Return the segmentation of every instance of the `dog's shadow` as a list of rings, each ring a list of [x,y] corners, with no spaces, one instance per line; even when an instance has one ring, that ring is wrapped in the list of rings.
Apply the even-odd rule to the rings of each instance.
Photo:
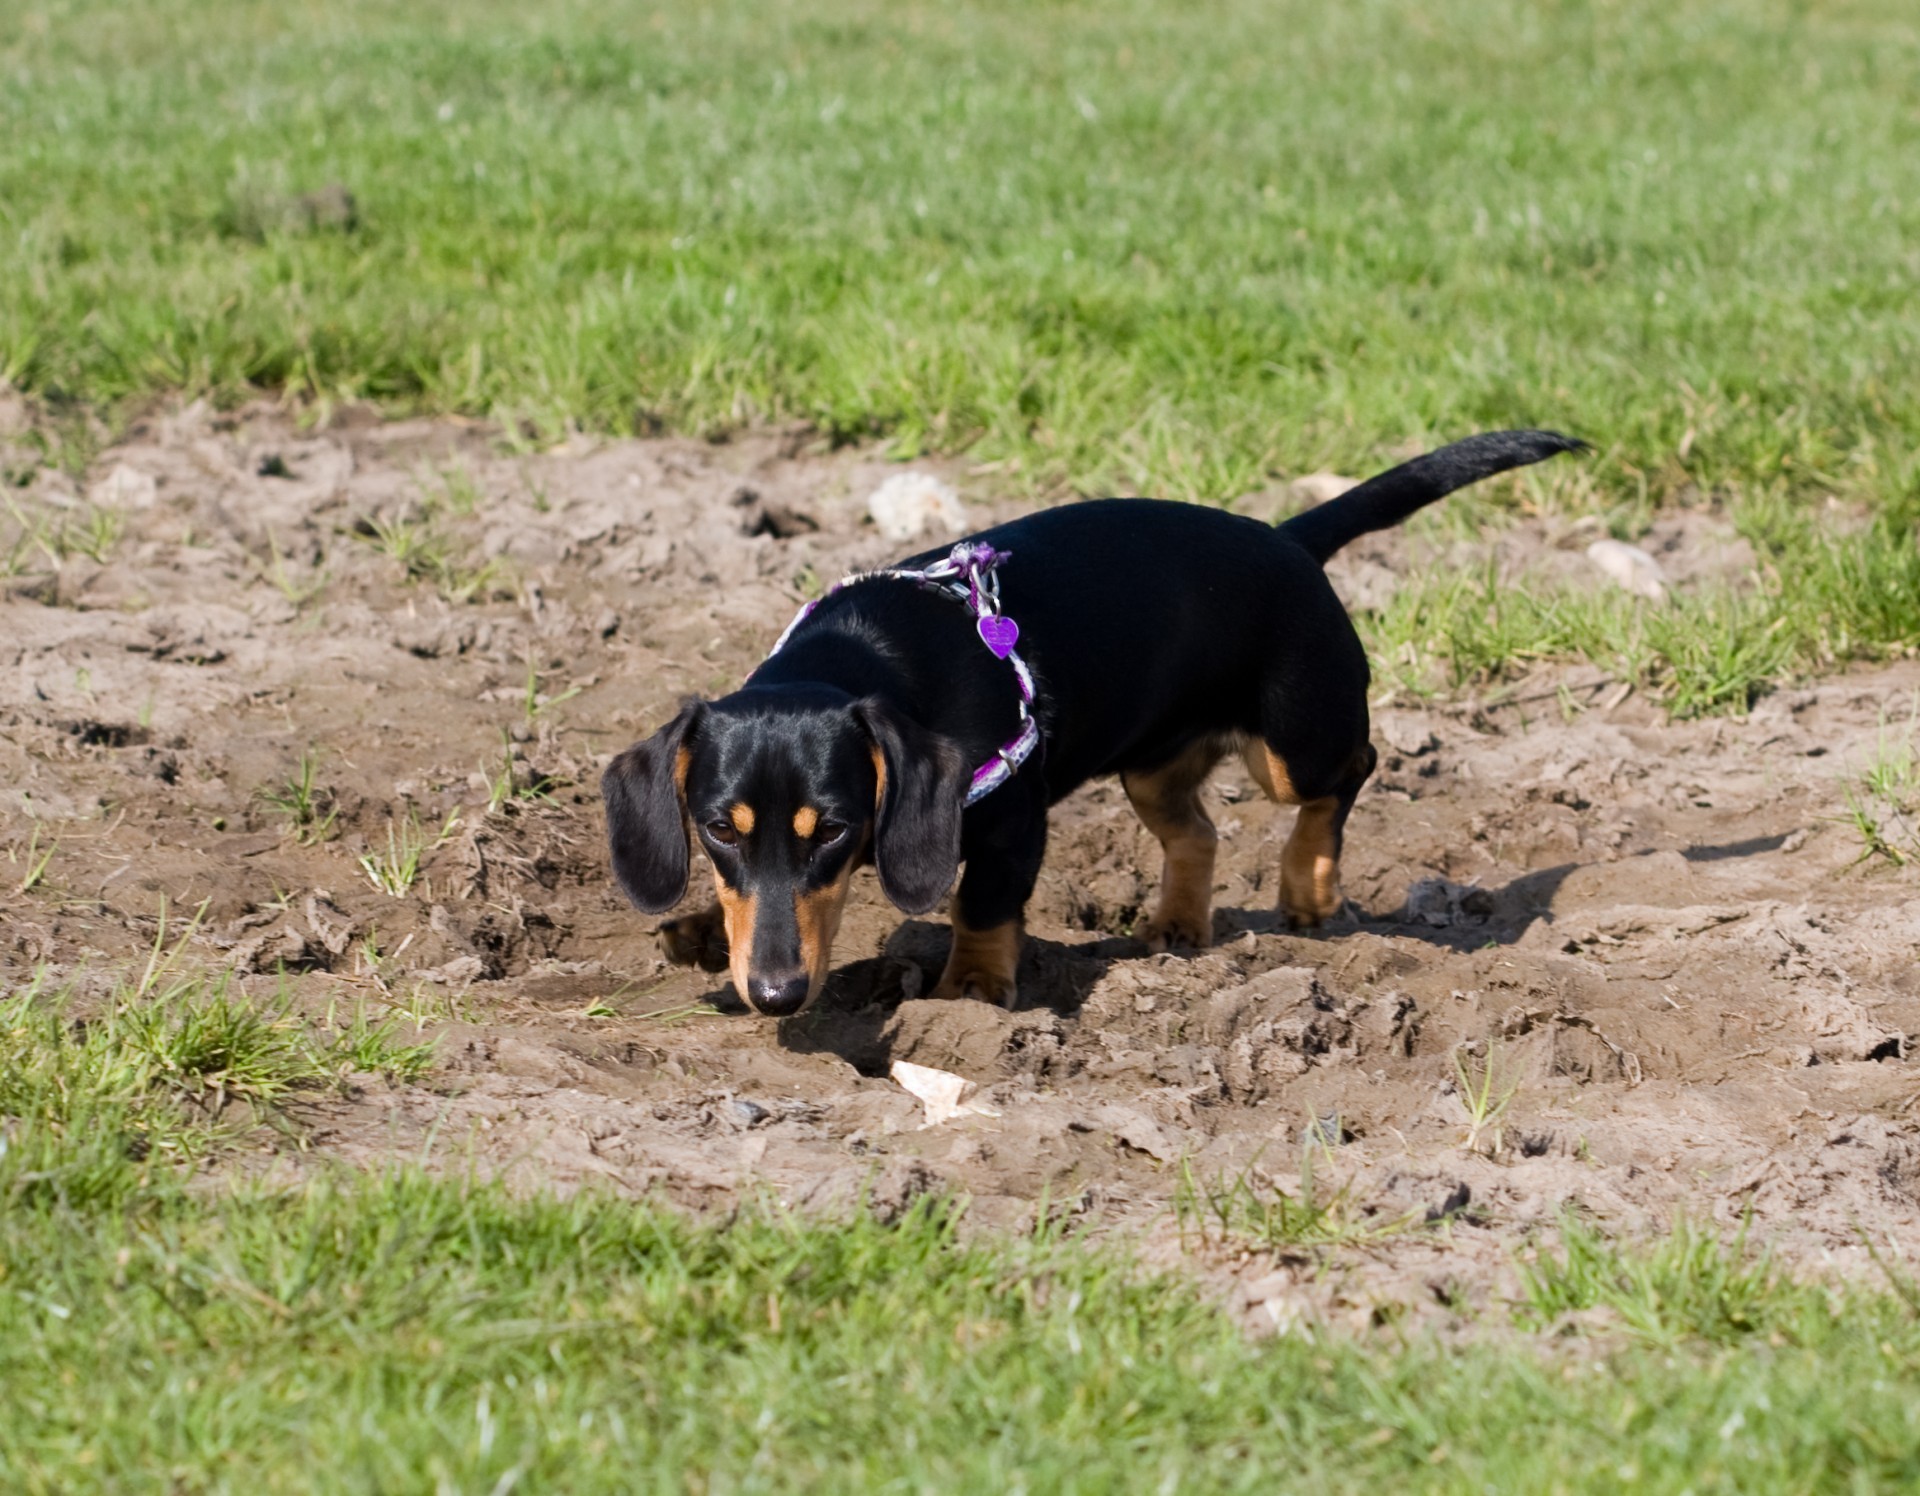
[[[780,1022],[780,1042],[795,1053],[833,1053],[868,1075],[885,1075],[893,1059],[894,1020],[902,1004],[931,991],[946,958],[951,934],[943,922],[909,919],[896,928],[879,956],[849,963],[832,973],[817,1003],[805,1016]],[[1272,909],[1221,908],[1215,911],[1214,940],[1219,946],[1247,934],[1285,936],[1309,946],[1336,943],[1360,934],[1413,939],[1453,953],[1516,944],[1538,923],[1552,923],[1554,898],[1570,875],[1597,862],[1570,862],[1525,873],[1496,888],[1463,888],[1464,903],[1447,909],[1441,923],[1402,906],[1375,916],[1350,905],[1340,917],[1318,930],[1290,931],[1284,916]],[[1077,1016],[1090,993],[1116,962],[1146,958],[1146,943],[1126,936],[1105,934],[1074,943],[1029,936],[1019,969],[1020,1012],[1045,1010],[1067,1020]],[[1719,845],[1699,845],[1681,851],[1689,862],[1714,862],[1777,850],[1787,838],[1772,836]],[[725,986],[708,997],[723,1012],[745,1016],[750,1011]]]
[[[781,1042],[794,1052],[836,1054],[867,1075],[885,1075],[893,1059],[895,1019],[902,1004],[930,994],[944,965],[951,939],[949,927],[941,922],[910,918],[895,929],[879,956],[849,963],[833,971],[814,1007],[799,1018],[781,1021]],[[1019,1014],[1045,1010],[1067,1019],[1078,1014],[1087,997],[1116,960],[1145,956],[1145,943],[1124,936],[1102,935],[1083,942],[1069,943],[1037,937],[1027,938],[1018,970]]]

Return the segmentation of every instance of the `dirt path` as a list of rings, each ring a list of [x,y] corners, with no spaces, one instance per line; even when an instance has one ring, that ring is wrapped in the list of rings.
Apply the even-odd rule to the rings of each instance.
[[[629,440],[518,458],[461,424],[352,422],[304,436],[272,413],[217,419],[197,408],[154,423],[97,463],[86,491],[43,468],[15,492],[23,514],[94,536],[122,527],[105,562],[23,542],[0,609],[0,849],[58,842],[44,883],[24,894],[2,866],[0,968],[11,986],[42,964],[85,985],[152,942],[162,912],[206,907],[190,948],[268,995],[286,969],[302,1002],[358,996],[425,1016],[445,1032],[431,1083],[397,1090],[374,1078],[307,1115],[318,1155],[470,1157],[560,1185],[592,1178],[701,1205],[762,1187],[804,1205],[957,1188],[988,1223],[1027,1220],[1039,1199],[1124,1224],[1162,1218],[1183,1170],[1209,1181],[1257,1163],[1293,1187],[1309,1126],[1361,1223],[1467,1203],[1444,1224],[1333,1255],[1232,1262],[1256,1317],[1494,1293],[1522,1235],[1576,1202],[1616,1227],[1753,1212],[1760,1231],[1797,1257],[1858,1263],[1860,1230],[1904,1236],[1920,1224],[1912,1038],[1920,1036],[1920,883],[1912,871],[1858,863],[1840,780],[1920,684],[1920,667],[1848,675],[1765,699],[1749,719],[1674,723],[1590,671],[1561,668],[1479,698],[1381,709],[1382,769],[1354,813],[1346,877],[1357,915],[1316,938],[1277,933],[1270,913],[1286,819],[1227,772],[1210,792],[1223,837],[1215,950],[1194,960],[1149,956],[1125,934],[1158,875],[1158,851],[1110,785],[1061,806],[1014,1012],[920,1000],[943,955],[943,926],[897,916],[862,873],[820,1008],[785,1026],[745,1017],[714,979],[668,967],[607,878],[595,782],[599,761],[661,722],[682,694],[723,691],[757,660],[809,583],[898,553],[862,517],[882,464],[769,433],[729,445]],[[898,1058],[975,1078],[997,1112],[920,1131],[921,1106],[886,1076]],[[326,837],[303,846],[261,796],[313,749]],[[357,864],[416,822],[431,844],[407,893],[380,892]],[[1518,1082],[1500,1131],[1470,1148],[1458,1074]],[[521,797],[487,813],[510,757]],[[1013,506],[975,503],[983,523]]]

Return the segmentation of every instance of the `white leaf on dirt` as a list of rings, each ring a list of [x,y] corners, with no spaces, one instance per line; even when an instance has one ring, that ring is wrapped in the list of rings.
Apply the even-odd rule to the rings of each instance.
[[[157,500],[158,481],[151,475],[126,463],[115,466],[108,474],[93,485],[89,492],[90,501],[102,507],[117,509],[150,509]]]
[[[868,499],[867,511],[881,534],[888,540],[899,542],[910,541],[931,530],[957,535],[966,527],[967,517],[956,490],[938,477],[919,471],[909,471],[890,475]]]
[[[1601,539],[1587,546],[1586,554],[1595,567],[1622,589],[1657,602],[1666,598],[1666,578],[1658,562],[1648,553],[1639,547],[1613,539]]]
[[[889,1072],[900,1085],[923,1102],[926,1109],[926,1121],[922,1124],[923,1130],[968,1114],[996,1117],[998,1111],[971,1097],[977,1088],[973,1082],[952,1073],[903,1061],[894,1061]]]

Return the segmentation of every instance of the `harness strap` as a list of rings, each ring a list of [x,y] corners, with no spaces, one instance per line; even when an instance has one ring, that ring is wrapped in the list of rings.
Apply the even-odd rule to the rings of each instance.
[[[997,568],[1012,556],[983,541],[956,544],[946,557],[923,569],[889,568],[850,574],[831,585],[817,598],[806,603],[770,649],[767,659],[777,655],[804,621],[830,596],[855,583],[878,578],[899,578],[941,592],[963,604],[976,620],[976,630],[988,651],[1011,664],[1018,692],[1019,731],[974,771],[964,802],[969,807],[1011,777],[1040,744],[1041,734],[1031,710],[1037,693],[1031,671],[1015,648],[1020,633],[1016,622],[1001,612]]]

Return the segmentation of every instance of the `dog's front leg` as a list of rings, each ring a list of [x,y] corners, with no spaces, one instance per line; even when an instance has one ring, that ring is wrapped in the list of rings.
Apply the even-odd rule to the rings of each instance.
[[[963,828],[965,870],[951,906],[953,941],[946,966],[931,995],[936,998],[968,997],[1012,1009],[1017,999],[1016,972],[1024,941],[1024,909],[1034,889],[1045,851],[1046,813],[1043,785],[1015,780],[996,792],[1007,799],[992,807],[993,814]]]
[[[956,897],[952,917],[953,943],[942,975],[931,994],[932,998],[967,998],[1012,1008],[1017,998],[1016,972],[1024,937],[1023,921],[1018,917],[987,928],[975,928],[966,923]]]

